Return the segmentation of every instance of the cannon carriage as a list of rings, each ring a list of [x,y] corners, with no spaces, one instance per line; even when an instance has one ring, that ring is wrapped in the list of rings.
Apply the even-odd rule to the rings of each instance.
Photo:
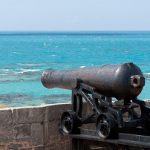
[[[56,87],[61,88],[68,89],[72,90],[72,109],[66,111],[62,113],[60,126],[59,129],[63,134],[67,134],[71,137],[86,139],[103,141],[110,142],[122,143],[123,141],[122,139],[131,139],[131,140],[128,144],[134,143],[134,145],[141,145],[140,142],[150,141],[150,126],[150,108],[146,106],[145,102],[136,98],[141,92],[145,83],[145,79],[139,67],[132,63],[123,63],[121,64],[108,65],[98,66],[93,66],[89,67],[66,70],[58,70],[48,69],[43,72],[41,79],[43,85],[47,88],[52,88]],[[91,123],[95,123],[96,130],[81,129],[82,125]],[[83,116],[83,99],[91,109],[89,113]],[[139,107],[141,111],[141,114],[138,114],[135,110],[136,107]],[[123,114],[127,113],[128,115],[126,119],[124,119]],[[135,143],[132,140],[137,138]],[[115,98],[115,102],[113,101]]]

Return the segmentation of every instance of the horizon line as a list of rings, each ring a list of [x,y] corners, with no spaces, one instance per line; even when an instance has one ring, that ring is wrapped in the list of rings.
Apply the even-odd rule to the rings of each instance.
[[[0,30],[0,32],[139,32],[142,31],[140,32],[150,31],[150,30]]]

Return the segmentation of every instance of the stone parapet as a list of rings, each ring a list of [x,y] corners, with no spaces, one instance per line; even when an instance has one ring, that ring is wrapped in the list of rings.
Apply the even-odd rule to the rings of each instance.
[[[58,129],[60,121],[61,114],[66,110],[72,109],[71,108],[71,104],[67,103],[63,104],[61,104],[37,106],[29,107],[14,108],[10,108],[0,109],[0,150],[68,150],[71,148],[70,145],[70,139],[63,136],[58,132]]]
[[[16,108],[10,108],[0,109],[0,150],[71,150],[71,139],[63,136],[60,134],[58,130],[60,121],[61,114],[66,110],[70,110],[71,108],[71,104],[67,103],[63,103],[65,104],[54,104],[39,106],[28,107]],[[86,114],[90,110],[86,103],[85,105],[84,103],[83,108],[84,114]],[[146,105],[150,106],[150,101],[146,101]],[[93,127],[90,125],[85,126],[85,127],[89,128]],[[137,111],[140,113],[139,109]]]

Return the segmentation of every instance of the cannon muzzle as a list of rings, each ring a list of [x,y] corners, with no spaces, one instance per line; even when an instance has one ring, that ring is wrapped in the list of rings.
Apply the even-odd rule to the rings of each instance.
[[[101,94],[108,97],[114,97],[118,99],[129,99],[136,98],[141,92],[145,83],[145,79],[139,67],[132,63],[123,63],[119,64],[106,65],[98,66],[93,66],[81,68],[72,69],[64,70],[58,70],[48,69],[43,72],[41,79],[43,85],[47,88],[54,88],[54,87],[66,89],[70,89],[74,88],[72,84],[71,84],[73,80],[77,79],[81,80],[85,84],[93,87]]]

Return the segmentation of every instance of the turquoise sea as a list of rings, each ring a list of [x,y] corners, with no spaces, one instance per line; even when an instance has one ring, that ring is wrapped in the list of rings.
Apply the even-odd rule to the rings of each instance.
[[[128,62],[132,62],[139,66],[144,74],[146,80],[146,84],[142,92],[139,96],[140,99],[150,99],[150,32],[137,32],[139,31],[131,32],[79,32],[75,31],[73,32],[0,32],[0,103],[4,103],[11,107],[15,107],[36,105],[56,103],[71,102],[71,91],[57,88],[51,89],[46,89],[42,84],[40,80],[42,72],[47,68],[60,69],[65,69],[76,68],[86,66],[91,66],[109,64],[115,64]]]

